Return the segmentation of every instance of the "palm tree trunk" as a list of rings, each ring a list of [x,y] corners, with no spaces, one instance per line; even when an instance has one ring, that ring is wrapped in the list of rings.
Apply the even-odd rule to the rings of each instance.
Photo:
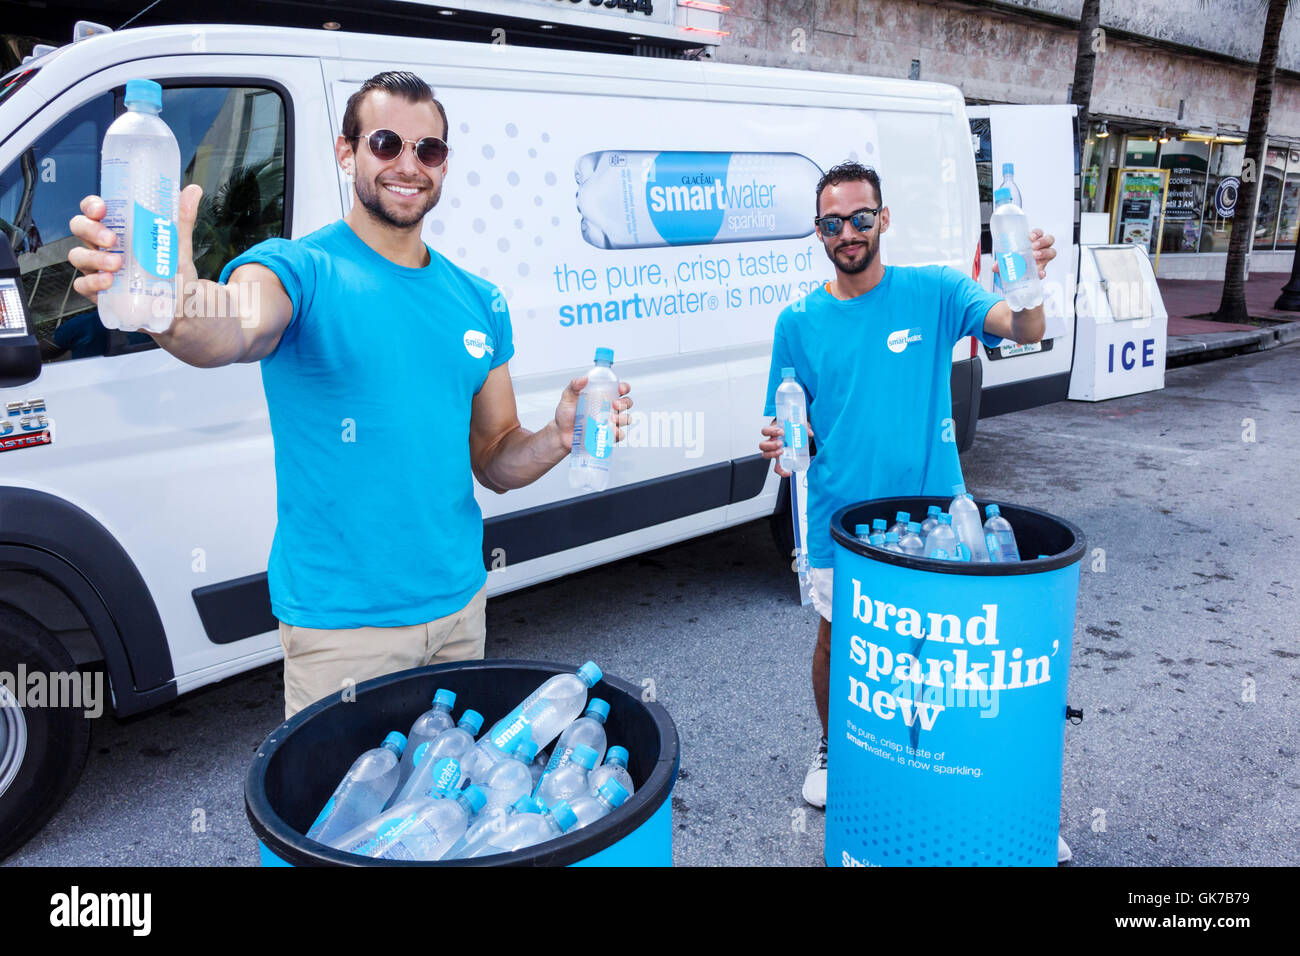
[[[1099,25],[1100,0],[1083,0],[1078,31],[1076,60],[1072,91],[1071,102],[1079,106],[1078,120],[1080,157],[1080,169],[1086,173],[1084,166],[1087,151],[1086,144],[1096,58],[1096,53],[1093,48],[1093,36]]]
[[[1246,255],[1255,230],[1255,202],[1265,165],[1265,141],[1269,123],[1280,36],[1289,0],[1269,0],[1262,46],[1257,68],[1245,154],[1247,165],[1253,160],[1254,176],[1243,176],[1239,189],[1233,226],[1229,242],[1222,300],[1214,318],[1222,321],[1244,322],[1249,318],[1245,295],[1245,267]]]

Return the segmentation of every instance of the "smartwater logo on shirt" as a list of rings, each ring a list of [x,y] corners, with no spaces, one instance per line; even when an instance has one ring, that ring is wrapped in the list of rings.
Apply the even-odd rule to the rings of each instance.
[[[466,330],[463,341],[467,351],[474,359],[481,359],[485,354],[493,356],[495,351],[492,338],[484,333],[474,330]]]
[[[908,329],[898,330],[890,334],[887,339],[887,345],[890,351],[897,353],[903,352],[909,344],[920,342],[922,338],[922,331],[920,327]]]

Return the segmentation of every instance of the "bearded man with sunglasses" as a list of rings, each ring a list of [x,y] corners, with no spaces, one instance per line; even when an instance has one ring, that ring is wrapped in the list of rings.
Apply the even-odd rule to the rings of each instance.
[[[482,561],[482,521],[470,474],[497,494],[531,483],[569,455],[577,402],[586,377],[568,383],[551,421],[535,433],[521,427],[507,363],[514,352],[509,315],[499,289],[447,261],[420,239],[423,219],[439,200],[449,157],[446,113],[425,82],[410,72],[386,72],[367,80],[348,101],[334,156],[354,185],[353,205],[344,218],[298,240],[268,239],[227,264],[218,283],[197,280],[191,238],[202,190],[193,184],[181,193],[178,229],[180,292],[171,328],[153,336],[161,348],[199,368],[260,361],[275,449],[278,520],[268,566],[268,585],[284,651],[286,718],[318,699],[375,676],[425,664],[481,658],[484,652],[486,572]],[[90,195],[70,227],[87,245],[69,251],[79,293],[91,297],[110,286],[121,257],[111,253],[103,200]],[[630,397],[615,401],[617,426],[627,425]]]
[[[843,506],[879,497],[948,496],[962,477],[955,439],[945,421],[951,417],[951,352],[960,338],[975,335],[994,348],[1003,338],[1023,343],[1040,341],[1046,325],[1042,305],[1020,312],[951,267],[887,267],[879,258],[880,240],[891,224],[876,170],[852,162],[829,169],[817,186],[817,234],[835,268],[835,278],[782,312],[776,325],[765,414],[775,415],[775,395],[785,367],[792,367],[808,398],[809,424],[819,449],[808,471],[808,548],[813,604],[821,616],[812,664],[812,685],[823,734],[802,788],[805,801],[814,806],[825,807],[833,555],[829,529],[832,514]],[[1053,237],[1035,229],[1029,234],[1040,275],[1055,256]],[[768,458],[780,457],[784,431],[775,420],[762,429],[761,453]],[[777,474],[789,476],[777,463]]]

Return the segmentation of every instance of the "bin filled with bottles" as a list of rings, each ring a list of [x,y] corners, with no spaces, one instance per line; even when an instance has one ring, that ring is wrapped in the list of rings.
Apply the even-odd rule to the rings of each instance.
[[[671,860],[671,806],[667,798],[676,774],[677,738],[665,711],[589,662],[576,669],[543,665],[525,681],[509,662],[488,661],[411,670],[359,685],[355,703],[329,697],[296,716],[269,738],[248,778],[249,818],[263,840],[264,862],[329,863],[361,865],[384,862],[538,864],[590,861],[607,865],[667,863]],[[321,740],[313,778],[284,793],[294,770],[264,753],[268,749],[296,766],[335,723],[353,717],[357,725],[336,740]],[[486,676],[505,667],[513,680],[492,682]],[[423,690],[423,710],[411,715],[417,686]]]
[[[1022,559],[1015,531],[997,503],[989,502],[984,507],[985,519],[981,523],[979,507],[962,483],[953,487],[953,497],[946,510],[940,505],[928,504],[925,518],[918,522],[909,511],[895,511],[891,525],[886,517],[873,517],[870,523],[855,524],[855,538],[871,546],[895,553],[938,560],[1003,563],[1018,562]]]

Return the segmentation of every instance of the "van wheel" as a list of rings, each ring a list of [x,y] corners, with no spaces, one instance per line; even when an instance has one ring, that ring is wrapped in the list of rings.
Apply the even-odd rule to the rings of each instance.
[[[784,564],[790,567],[794,557],[794,537],[793,522],[790,503],[789,478],[782,478],[778,490],[775,508],[769,519],[774,544]]]
[[[0,684],[0,860],[14,852],[38,832],[73,790],[83,770],[89,749],[90,721],[84,715],[84,702],[46,699],[25,707],[25,688]],[[64,647],[33,617],[0,604],[0,660],[16,682],[18,675],[71,673],[77,669]]]

